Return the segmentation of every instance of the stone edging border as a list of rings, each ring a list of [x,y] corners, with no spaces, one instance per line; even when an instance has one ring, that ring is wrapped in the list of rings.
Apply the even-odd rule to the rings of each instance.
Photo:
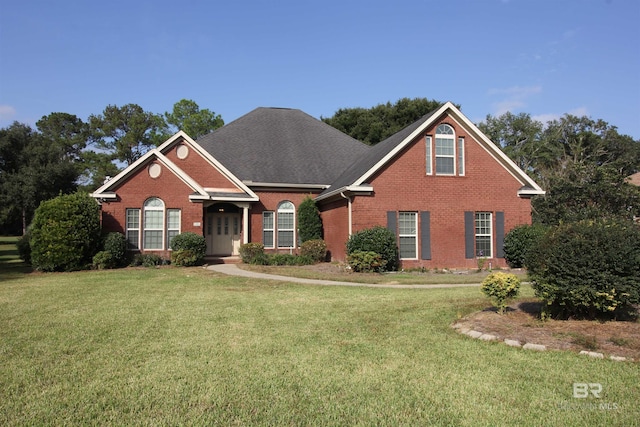
[[[460,333],[468,336],[472,338],[479,339],[485,341],[499,341],[500,339],[498,336],[484,333],[467,328],[457,323],[450,325]],[[546,351],[547,349],[545,345],[530,343],[525,343],[523,344],[519,341],[506,338],[502,342],[509,346],[522,348],[526,350],[542,351]],[[590,357],[603,359],[605,358],[604,353],[581,350],[579,354],[588,356]],[[608,359],[619,362],[623,361],[629,361],[631,362],[635,359],[625,357],[610,355]]]

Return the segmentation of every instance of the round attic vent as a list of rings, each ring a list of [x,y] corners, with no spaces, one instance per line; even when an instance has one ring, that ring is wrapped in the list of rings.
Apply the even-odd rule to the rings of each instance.
[[[182,144],[178,146],[176,150],[177,157],[180,159],[184,159],[188,156],[189,152],[189,150],[187,146]]]
[[[148,172],[150,177],[155,179],[156,178],[160,176],[162,169],[160,164],[156,163],[152,163],[148,168]]]

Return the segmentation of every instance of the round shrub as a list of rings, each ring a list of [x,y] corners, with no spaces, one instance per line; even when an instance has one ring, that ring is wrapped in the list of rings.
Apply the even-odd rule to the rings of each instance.
[[[108,269],[113,268],[116,264],[112,255],[110,252],[105,250],[106,251],[101,251],[95,254],[93,258],[93,262],[92,264],[94,269]]]
[[[387,263],[380,254],[372,251],[365,251],[355,250],[347,258],[347,262],[354,272],[383,272]]]
[[[530,250],[544,234],[548,228],[540,224],[524,225],[515,227],[505,236],[504,243],[504,252],[506,261],[511,268],[520,268],[524,267],[526,258]]]
[[[315,263],[325,261],[327,254],[327,247],[325,241],[317,238],[312,240],[308,240],[302,243],[300,249],[300,255],[310,257]]]
[[[637,310],[634,306],[640,303],[640,227],[630,222],[604,221],[583,221],[554,227],[542,237],[529,254],[526,265],[536,295],[546,304],[542,315],[563,318],[572,317],[594,319],[625,319],[637,317]]]
[[[254,260],[260,259],[259,264],[263,264],[265,258],[264,249],[264,244],[257,242],[242,244],[239,249],[239,253],[243,262],[247,264],[255,264]]]
[[[29,230],[25,234],[17,240],[16,245],[19,256],[23,261],[27,263],[31,263],[31,248],[30,244],[31,234]]]
[[[117,232],[112,232],[107,234],[104,243],[104,251],[108,252],[111,255],[113,267],[121,267],[126,265],[128,257],[127,248],[128,243],[124,234]]]
[[[37,270],[46,271],[71,271],[86,268],[91,265],[93,256],[99,250],[101,238],[99,205],[87,193],[77,193],[68,195],[62,195],[48,201],[42,202],[35,212],[31,230],[31,256],[32,264]]]
[[[381,226],[377,226],[369,229],[365,229],[351,235],[347,243],[347,255],[352,255],[355,251],[374,252],[380,255],[385,262],[384,270],[392,271],[397,269],[398,265],[398,249],[395,234],[390,230]]]
[[[179,266],[191,266],[198,265],[202,263],[206,254],[206,241],[204,236],[191,232],[185,232],[175,236],[170,242],[170,246],[174,253],[172,253],[172,262]],[[180,254],[176,253],[180,250]]]
[[[507,302],[518,295],[520,285],[520,281],[516,275],[508,273],[497,272],[488,275],[483,281],[481,285],[481,290],[485,295],[491,299],[499,314],[503,314],[507,306]]]

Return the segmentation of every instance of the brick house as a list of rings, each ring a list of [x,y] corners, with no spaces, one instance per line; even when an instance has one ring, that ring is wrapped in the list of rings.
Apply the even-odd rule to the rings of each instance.
[[[190,231],[205,236],[208,256],[221,257],[237,255],[241,243],[262,242],[269,251],[296,252],[298,245],[296,221],[297,207],[307,195],[314,197],[321,211],[325,240],[334,260],[345,260],[345,244],[350,234],[379,224],[396,232],[403,267],[474,267],[481,256],[500,266],[505,265],[502,247],[504,236],[512,227],[531,222],[530,197],[545,192],[518,167],[450,102],[375,146],[367,146],[299,110],[274,108],[259,108],[196,141],[181,131],[157,148],[147,153],[92,194],[101,204],[103,229],[125,233],[133,250],[155,253],[168,258],[170,239],[178,233]]]

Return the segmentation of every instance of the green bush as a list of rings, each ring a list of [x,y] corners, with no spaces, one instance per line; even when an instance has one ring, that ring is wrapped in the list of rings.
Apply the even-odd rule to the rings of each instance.
[[[347,255],[350,255],[357,251],[370,252],[374,252],[380,255],[385,262],[384,269],[390,271],[397,270],[398,264],[398,249],[395,234],[390,230],[381,226],[377,226],[372,228],[360,231],[351,235],[347,243]]]
[[[317,206],[315,201],[308,195],[301,203],[298,209],[298,225],[300,241],[303,243],[310,240],[315,240],[322,239],[322,222],[318,207]]]
[[[630,222],[606,221],[583,221],[575,223],[566,224],[555,227],[545,234],[531,251],[527,259],[527,266],[535,294],[545,302],[543,315],[561,318],[577,317],[581,318],[620,319],[637,318],[637,310],[634,306],[640,303],[640,227]]]
[[[93,257],[93,261],[92,265],[94,269],[102,270],[103,269],[109,269],[115,267],[116,263],[112,255],[109,251],[104,250],[99,252]]]
[[[324,240],[318,239],[304,241],[301,245],[300,250],[300,255],[309,257],[315,262],[322,262],[326,260],[327,252],[327,246]]]
[[[101,241],[99,205],[87,194],[81,193],[62,195],[48,201],[42,202],[35,212],[34,219],[32,224],[30,245],[32,265],[38,270],[45,271],[71,271],[86,268],[91,265],[93,256],[99,250]]]
[[[256,264],[254,261],[259,258],[262,259],[264,258],[264,244],[257,242],[249,243],[240,245],[239,251],[242,261],[247,264]],[[259,264],[263,263],[258,263]]]
[[[19,256],[25,263],[31,263],[31,248],[30,244],[31,234],[29,230],[25,234],[17,240],[16,245]]]
[[[133,266],[154,267],[167,264],[169,262],[158,255],[154,254],[136,254],[133,259],[131,265]]]
[[[191,232],[185,232],[177,235],[170,241],[170,246],[173,251],[172,256],[172,262],[179,266],[192,266],[201,264],[204,260],[206,253],[206,241],[204,236]],[[179,250],[181,254],[176,254]]]
[[[110,254],[112,259],[112,267],[107,267],[109,268],[127,266],[128,256],[127,247],[128,243],[124,234],[117,232],[111,232],[105,237],[104,246],[104,250]],[[94,266],[95,264],[95,256],[94,258]]]
[[[363,251],[355,250],[346,258],[349,265],[354,272],[384,272],[387,261],[379,254],[372,251]]]
[[[172,265],[186,267],[200,265],[203,259],[196,254],[194,254],[192,250],[182,249],[172,251],[171,256],[171,261]]]
[[[520,285],[520,281],[516,275],[508,273],[497,272],[488,275],[483,281],[481,285],[481,290],[487,297],[491,298],[494,305],[498,310],[498,314],[503,314],[507,306],[507,302],[518,295]]]
[[[504,243],[504,252],[506,261],[511,268],[520,268],[524,267],[526,258],[530,250],[544,234],[548,228],[540,224],[524,225],[515,227],[505,236]]]

